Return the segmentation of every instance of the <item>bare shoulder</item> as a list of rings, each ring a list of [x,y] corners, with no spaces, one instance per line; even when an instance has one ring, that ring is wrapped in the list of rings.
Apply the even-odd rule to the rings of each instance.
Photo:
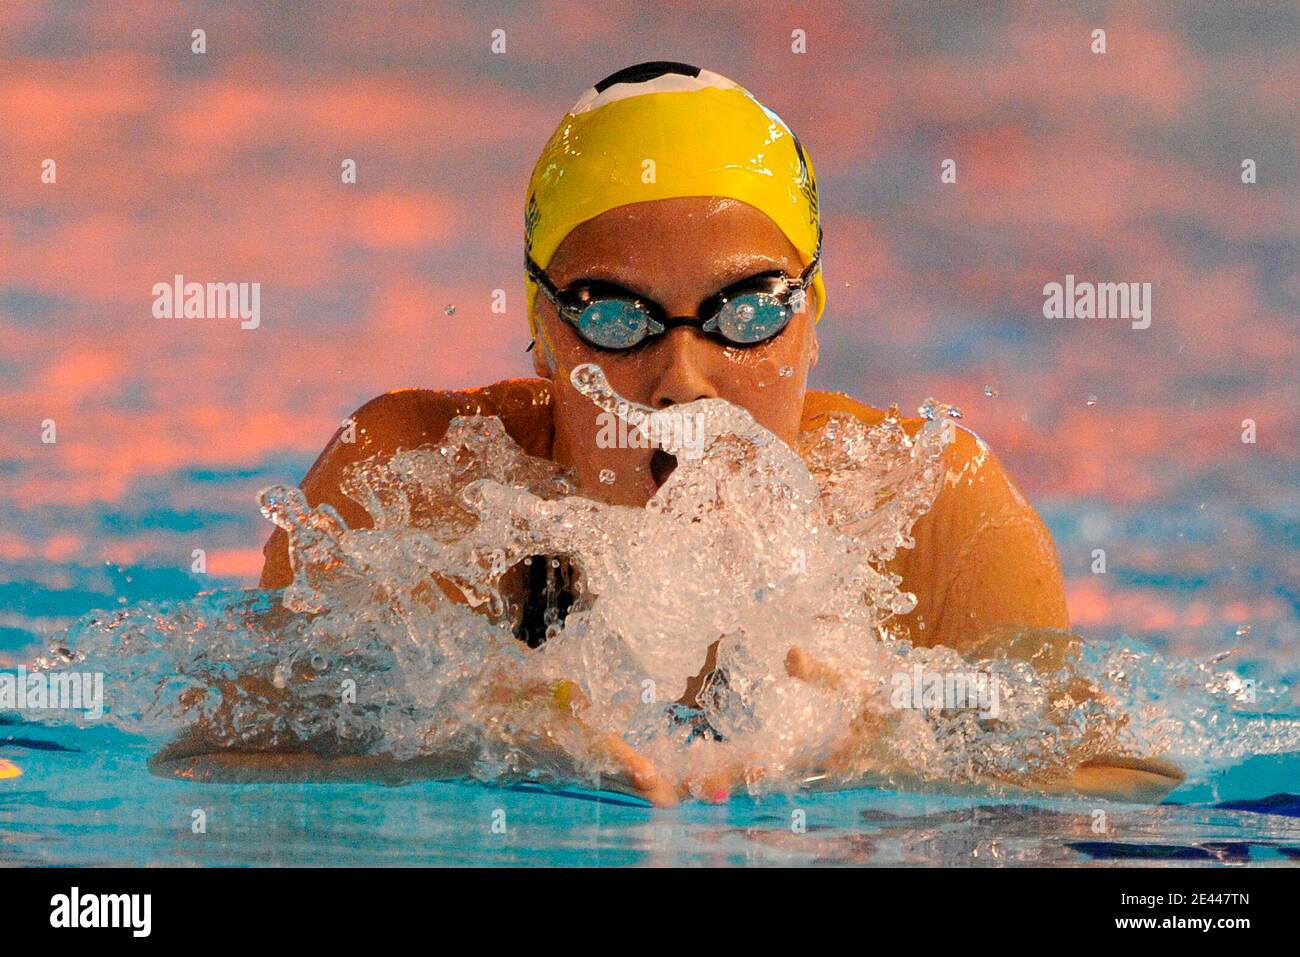
[[[536,447],[543,438],[549,446],[551,414],[551,385],[543,379],[506,379],[484,387],[467,390],[435,390],[414,388],[395,390],[373,398],[354,412],[347,424],[355,426],[354,455],[364,458],[379,452],[394,452],[401,448],[413,448],[441,440],[452,418],[475,415],[500,416],[512,436]],[[336,440],[345,432],[341,429]]]
[[[930,592],[928,600],[917,605],[931,616],[932,631],[928,641],[962,649],[995,630],[1029,628],[1068,629],[1069,622],[1064,581],[1054,540],[1046,524],[986,442],[969,429],[959,426],[946,453],[945,480],[933,507],[917,524],[914,535],[918,546],[901,561],[905,578],[924,583]]]
[[[944,452],[948,475],[947,486],[973,486],[977,481],[981,484],[997,484],[1001,479],[1015,488],[1003,467],[983,440],[971,430],[958,426],[954,431],[954,438]],[[846,394],[837,392],[809,391],[806,395],[801,429],[808,431],[821,427],[834,414],[851,414],[867,425],[877,425],[885,419],[887,412],[859,401]],[[910,435],[916,436],[925,421],[919,417],[902,417],[901,422]],[[1027,503],[1016,489],[1014,494],[1028,507]],[[958,497],[968,497],[948,495],[949,502]]]
[[[903,587],[917,595],[917,608],[905,620],[916,643],[966,648],[991,629],[1006,627],[1068,628],[1064,584],[1054,543],[1045,524],[989,446],[973,431],[959,424],[945,453],[945,477],[935,503],[913,528],[914,548],[900,551],[891,568],[903,576]],[[810,392],[805,404],[804,428],[816,428],[834,413],[850,413],[869,425],[881,422],[887,413],[838,393]],[[924,425],[921,418],[904,418],[904,425],[913,435]]]
[[[341,485],[351,466],[357,463],[438,442],[443,438],[451,421],[458,416],[480,415],[501,417],[508,433],[532,456],[549,457],[553,440],[552,409],[550,383],[540,379],[509,379],[480,388],[460,391],[419,389],[400,389],[372,398],[348,417],[334,434],[300,484],[309,505],[331,504],[351,528],[370,527],[370,515],[357,503],[343,493]],[[265,564],[261,578],[261,587],[282,587],[291,581],[286,535],[277,528],[264,547]]]

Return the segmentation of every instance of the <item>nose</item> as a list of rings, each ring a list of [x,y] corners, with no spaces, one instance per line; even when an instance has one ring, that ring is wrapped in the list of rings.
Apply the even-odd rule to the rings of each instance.
[[[718,348],[700,332],[687,326],[667,332],[660,347],[663,365],[662,372],[651,391],[650,406],[659,409],[700,399],[719,397],[707,373],[709,350]]]

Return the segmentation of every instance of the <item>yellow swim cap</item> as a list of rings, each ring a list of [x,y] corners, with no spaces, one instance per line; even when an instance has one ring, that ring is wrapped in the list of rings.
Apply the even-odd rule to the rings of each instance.
[[[715,73],[681,63],[653,62],[629,67],[606,78],[585,93],[565,117],[544,148],[530,179],[525,220],[525,250],[543,270],[566,235],[578,224],[619,206],[652,200],[694,196],[716,196],[740,200],[769,215],[809,265],[818,249],[822,238],[814,169],[796,136],[782,120],[734,82]],[[825,306],[825,287],[819,270],[814,281],[818,321]],[[538,333],[532,311],[538,286],[526,276],[530,327]]]

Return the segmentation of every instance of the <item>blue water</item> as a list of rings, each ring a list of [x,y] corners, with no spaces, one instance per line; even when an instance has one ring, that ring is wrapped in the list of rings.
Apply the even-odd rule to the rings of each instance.
[[[422,781],[396,786],[358,784],[222,785],[153,776],[146,767],[152,746],[108,728],[83,730],[0,724],[0,754],[22,767],[23,777],[0,782],[0,862],[12,865],[309,865],[464,864],[487,865],[677,865],[681,866],[870,864],[1031,865],[1276,865],[1300,861],[1300,797],[1254,802],[1278,780],[1300,780],[1300,754],[1253,759],[1203,784],[1184,787],[1161,806],[1150,807],[1091,801],[1009,801],[865,790],[755,799],[739,797],[724,805],[693,804],[658,810],[623,795]],[[195,810],[206,815],[206,833],[194,833]],[[1245,799],[1247,807],[1215,808],[1216,803]],[[1093,830],[1098,810],[1105,812],[1105,832]]]
[[[92,865],[364,865],[368,864],[681,865],[950,864],[957,865],[1284,865],[1300,859],[1298,799],[1272,796],[1300,793],[1300,754],[1255,757],[1186,784],[1156,808],[1085,801],[966,798],[869,790],[754,799],[738,796],[725,805],[653,809],[630,797],[577,791],[561,794],[424,780],[400,786],[355,784],[221,785],[154,776],[145,764],[158,745],[104,726],[87,729],[26,724],[0,714],[0,758],[19,766],[22,776],[0,781],[0,863]],[[1299,600],[1289,571],[1294,561],[1294,508],[1221,501],[1201,510],[1202,491],[1192,489],[1184,502],[1124,510],[1109,504],[1068,501],[1042,503],[1070,578],[1086,574],[1096,514],[1107,517],[1106,540],[1116,561],[1107,584],[1119,591],[1138,588],[1174,609],[1238,600],[1273,610],[1244,637],[1223,621],[1141,632],[1141,640],[1165,654],[1210,654],[1237,646],[1234,670],[1295,688],[1300,661],[1294,651]],[[119,566],[73,560],[58,565],[42,561],[0,563],[0,668],[28,659],[52,635],[90,609],[120,607],[143,600],[185,599],[204,589],[236,587],[237,580],[189,575],[181,559],[169,566],[161,558]],[[131,515],[99,516],[101,526],[121,525],[127,538],[151,522],[174,535],[177,555],[188,556],[189,528],[201,528],[215,548],[259,542],[267,529],[252,505],[254,488],[292,476],[298,464],[251,476],[200,476],[178,500],[207,502],[197,513],[141,500]],[[193,811],[206,812],[206,834],[193,833]],[[1107,815],[1103,834],[1092,829],[1098,809]],[[492,830],[496,812],[504,812],[505,834]],[[802,812],[807,830],[796,834],[795,812]],[[1144,565],[1131,559],[1141,548],[1148,557]]]

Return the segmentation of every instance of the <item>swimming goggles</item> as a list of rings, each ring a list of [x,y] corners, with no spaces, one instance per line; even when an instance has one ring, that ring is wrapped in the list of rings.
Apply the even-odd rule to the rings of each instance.
[[[804,306],[808,288],[820,267],[821,246],[819,242],[811,262],[796,279],[779,272],[767,273],[745,279],[714,294],[704,302],[696,316],[669,317],[660,305],[609,282],[581,281],[576,288],[561,292],[529,255],[525,257],[526,271],[563,319],[571,324],[587,343],[603,350],[625,351],[671,329],[686,326],[694,327],[729,346],[753,346],[774,338]]]

